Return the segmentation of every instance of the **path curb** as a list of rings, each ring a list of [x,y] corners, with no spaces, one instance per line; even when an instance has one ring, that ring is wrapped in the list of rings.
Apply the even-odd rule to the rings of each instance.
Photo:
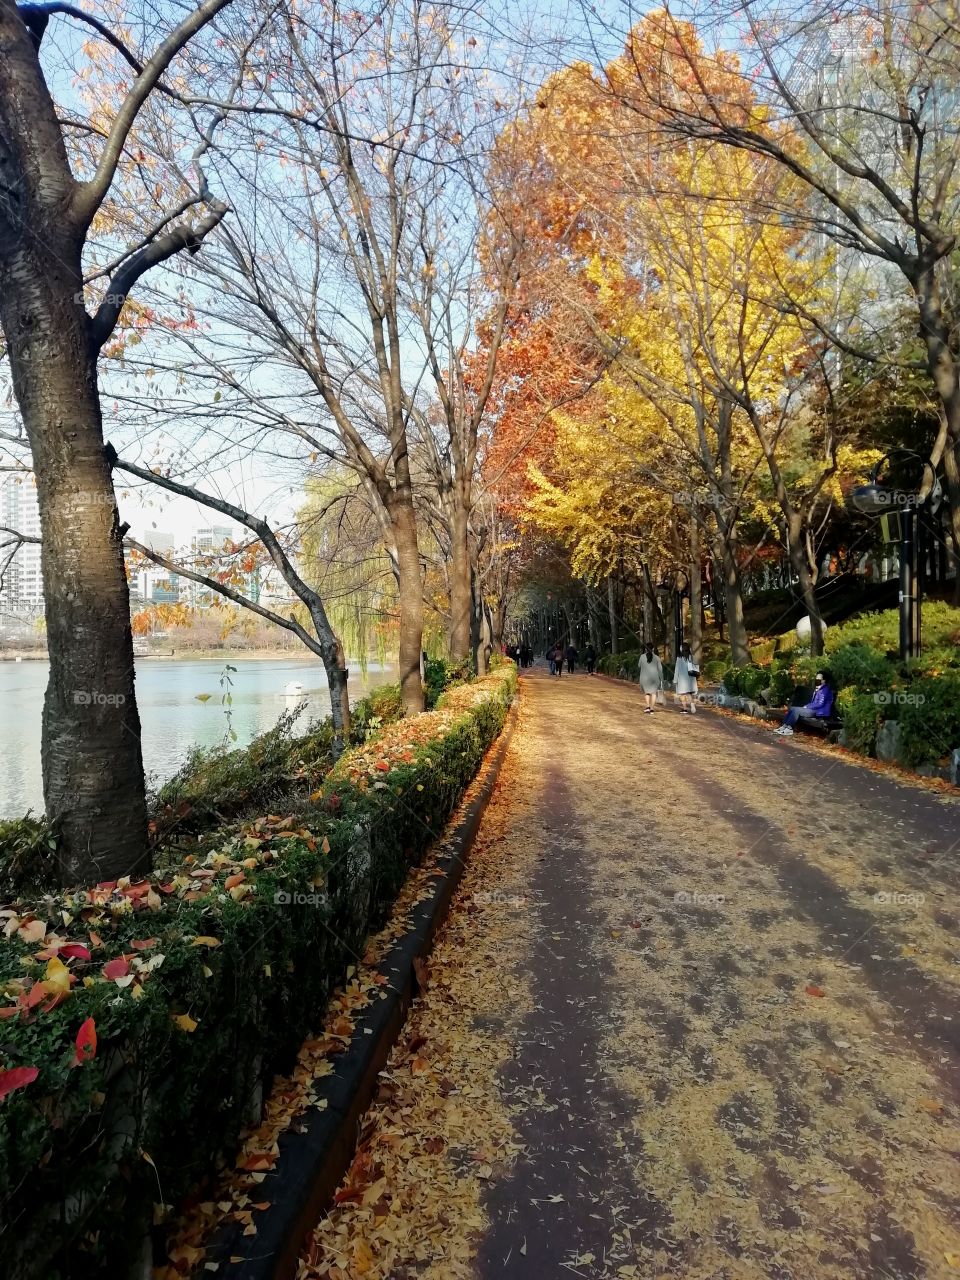
[[[442,838],[443,854],[435,859],[437,871],[432,894],[412,909],[410,929],[395,942],[379,967],[391,979],[384,996],[359,1012],[350,1044],[334,1060],[334,1072],[320,1081],[316,1093],[328,1103],[324,1110],[311,1109],[303,1118],[300,1133],[289,1129],[279,1137],[280,1157],[256,1192],[271,1207],[256,1215],[257,1235],[244,1238],[240,1223],[231,1223],[219,1232],[207,1252],[206,1261],[219,1264],[215,1273],[224,1280],[293,1280],[305,1239],[332,1199],[356,1151],[362,1118],[374,1095],[378,1077],[402,1029],[418,987],[414,963],[429,955],[435,935],[445,920],[497,780],[517,721],[518,698],[516,694],[499,737],[489,748],[476,777],[483,780],[479,790]]]

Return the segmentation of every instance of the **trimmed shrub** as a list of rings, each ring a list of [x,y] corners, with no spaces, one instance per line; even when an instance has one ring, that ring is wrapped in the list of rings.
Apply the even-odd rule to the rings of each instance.
[[[843,722],[846,744],[849,748],[864,755],[871,756],[875,754],[876,740],[883,717],[883,709],[876,701],[872,693],[863,693],[852,687],[847,687],[840,690],[837,699],[837,708]]]
[[[469,659],[455,662],[450,659],[430,659],[426,662],[424,683],[426,695],[427,709],[433,709],[444,692],[452,685],[469,679],[471,674]],[[491,670],[496,670],[499,662],[506,661],[503,655],[495,653],[491,655],[489,666]],[[402,701],[399,712],[402,716]]]
[[[0,1272],[32,1280],[125,1274],[150,1223],[159,1185],[168,1204],[204,1180],[224,1153],[232,1152],[260,1086],[289,1065],[369,931],[383,924],[399,886],[458,802],[503,723],[516,683],[513,665],[464,687],[448,689],[438,710],[388,727],[380,736],[346,753],[297,814],[268,816],[220,830],[208,851],[169,860],[138,885],[122,881],[9,904],[6,914],[8,939],[0,950],[0,978],[6,1002],[2,1024],[2,1069],[36,1068],[37,1076],[9,1092],[0,1110],[0,1199],[8,1228],[0,1239]],[[96,1024],[96,1053],[84,1049],[89,1018]]]
[[[771,691],[770,695],[771,705],[779,707],[788,706],[796,687],[796,680],[789,664],[780,663],[774,665],[770,673],[769,687]]]
[[[708,682],[721,681],[727,666],[726,660],[722,658],[714,658],[705,663],[702,667],[702,680]]]
[[[911,684],[906,691],[909,699],[899,705],[900,741],[900,757],[903,763],[912,766],[933,763],[960,747],[960,676],[951,673],[934,678],[928,678]]]
[[[21,819],[0,821],[0,893],[5,898],[13,895],[25,888],[35,891],[40,891],[54,887],[57,883],[56,842],[45,820],[28,815]]]
[[[605,654],[600,656],[598,660],[598,670],[605,674],[615,677],[621,677],[636,681],[639,675],[638,666],[641,650],[629,650],[616,654]]]
[[[853,686],[865,692],[878,692],[891,689],[896,681],[897,675],[896,668],[884,655],[859,642],[842,645],[829,655],[829,667],[838,688]]]
[[[769,686],[771,673],[769,668],[752,665],[742,669],[738,683],[743,696],[754,701],[759,700],[761,692]]]
[[[739,696],[741,692],[740,685],[740,679],[743,668],[729,667],[723,673],[721,680],[721,688],[724,693],[733,696]]]
[[[825,638],[825,648],[830,654],[844,645],[858,643],[881,653],[896,656],[899,650],[899,610],[892,609],[858,616],[828,631]],[[923,628],[925,645],[932,648],[960,646],[960,609],[939,601],[926,601],[923,606]]]

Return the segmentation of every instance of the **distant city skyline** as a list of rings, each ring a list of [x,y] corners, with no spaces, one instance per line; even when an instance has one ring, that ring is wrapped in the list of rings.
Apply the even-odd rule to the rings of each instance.
[[[199,519],[192,528],[185,528],[182,519],[177,533],[152,521],[148,527],[137,527],[124,510],[124,496],[119,495],[120,517],[129,521],[135,540],[170,560],[207,555],[249,536],[241,527],[232,522]],[[128,559],[128,575],[132,605],[179,602],[190,608],[202,608],[210,603],[212,591],[157,564],[130,564]],[[0,605],[31,615],[42,613],[43,595],[40,543],[24,542],[7,564],[0,587]],[[30,537],[40,537],[40,519],[36,488],[31,473],[11,473],[0,478],[0,524]],[[264,600],[275,606],[288,602],[292,595],[274,566],[268,565],[244,575],[238,588],[253,601]]]

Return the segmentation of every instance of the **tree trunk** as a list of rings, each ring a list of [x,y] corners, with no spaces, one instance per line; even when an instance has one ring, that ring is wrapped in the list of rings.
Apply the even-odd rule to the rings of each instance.
[[[484,643],[483,604],[476,572],[471,577],[471,644],[473,657],[474,669],[477,676],[486,675],[486,659]]]
[[[421,673],[421,661],[423,630],[423,586],[416,526],[412,503],[405,501],[402,493],[391,502],[390,513],[397,551],[398,581],[400,616],[399,652],[400,682],[405,715],[410,716],[420,714],[426,708]]]
[[[471,563],[468,527],[468,514],[462,503],[456,503],[450,521],[451,550],[450,577],[450,625],[448,643],[450,658],[456,662],[470,657],[471,644],[471,617],[472,603],[471,580]]]
[[[346,667],[344,651],[340,642],[336,640],[334,649],[324,644],[322,657],[324,664],[330,692],[331,708],[331,720],[333,731],[332,754],[335,761],[350,744],[351,720],[348,686],[349,673]]]
[[[721,538],[721,554],[723,567],[724,589],[724,611],[733,666],[747,666],[750,661],[748,638],[744,617],[742,589],[739,566],[736,557],[736,545],[728,538]]]
[[[811,655],[820,656],[823,652],[823,622],[815,592],[815,585],[800,536],[800,522],[798,516],[790,529],[789,552],[791,565],[799,581],[800,594],[811,621]]]
[[[702,584],[698,518],[694,509],[691,513],[690,531],[689,600],[689,642],[693,656],[698,662],[702,651],[702,610],[701,606]]]
[[[960,457],[960,441],[948,438],[943,458],[953,543],[951,556],[954,573],[954,603],[960,606]]]
[[[494,648],[493,641],[493,632],[491,610],[485,601],[481,600],[480,637],[480,647],[479,651],[481,659],[478,663],[478,674],[486,674],[489,668],[489,660]]]
[[[607,593],[608,615],[611,637],[611,654],[616,656],[619,652],[618,625],[615,594],[615,588],[613,576],[609,575],[607,579]]]
[[[42,541],[42,571],[50,671],[43,709],[41,757],[46,814],[60,834],[61,877],[64,884],[94,883],[148,870],[145,794],[128,593],[119,521],[109,463],[104,448],[95,356],[82,303],[79,243],[47,246],[38,234],[6,259],[0,278],[0,317],[8,343],[14,389],[29,439],[37,483]]]
[[[921,334],[925,345],[928,367],[942,405],[946,430],[943,460],[951,503],[950,513],[955,562],[958,566],[954,598],[960,603],[960,502],[955,500],[960,486],[960,368],[956,353],[951,343],[951,331],[946,319],[935,265],[929,265],[913,282],[918,302]]]

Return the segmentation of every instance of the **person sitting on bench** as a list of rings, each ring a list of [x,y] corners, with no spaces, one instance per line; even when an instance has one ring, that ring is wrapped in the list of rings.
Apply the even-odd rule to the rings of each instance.
[[[798,721],[828,721],[832,715],[834,703],[834,692],[824,672],[818,672],[816,676],[816,687],[811,701],[803,706],[796,706],[789,708],[782,724],[774,733],[779,736],[793,736],[794,726]]]

